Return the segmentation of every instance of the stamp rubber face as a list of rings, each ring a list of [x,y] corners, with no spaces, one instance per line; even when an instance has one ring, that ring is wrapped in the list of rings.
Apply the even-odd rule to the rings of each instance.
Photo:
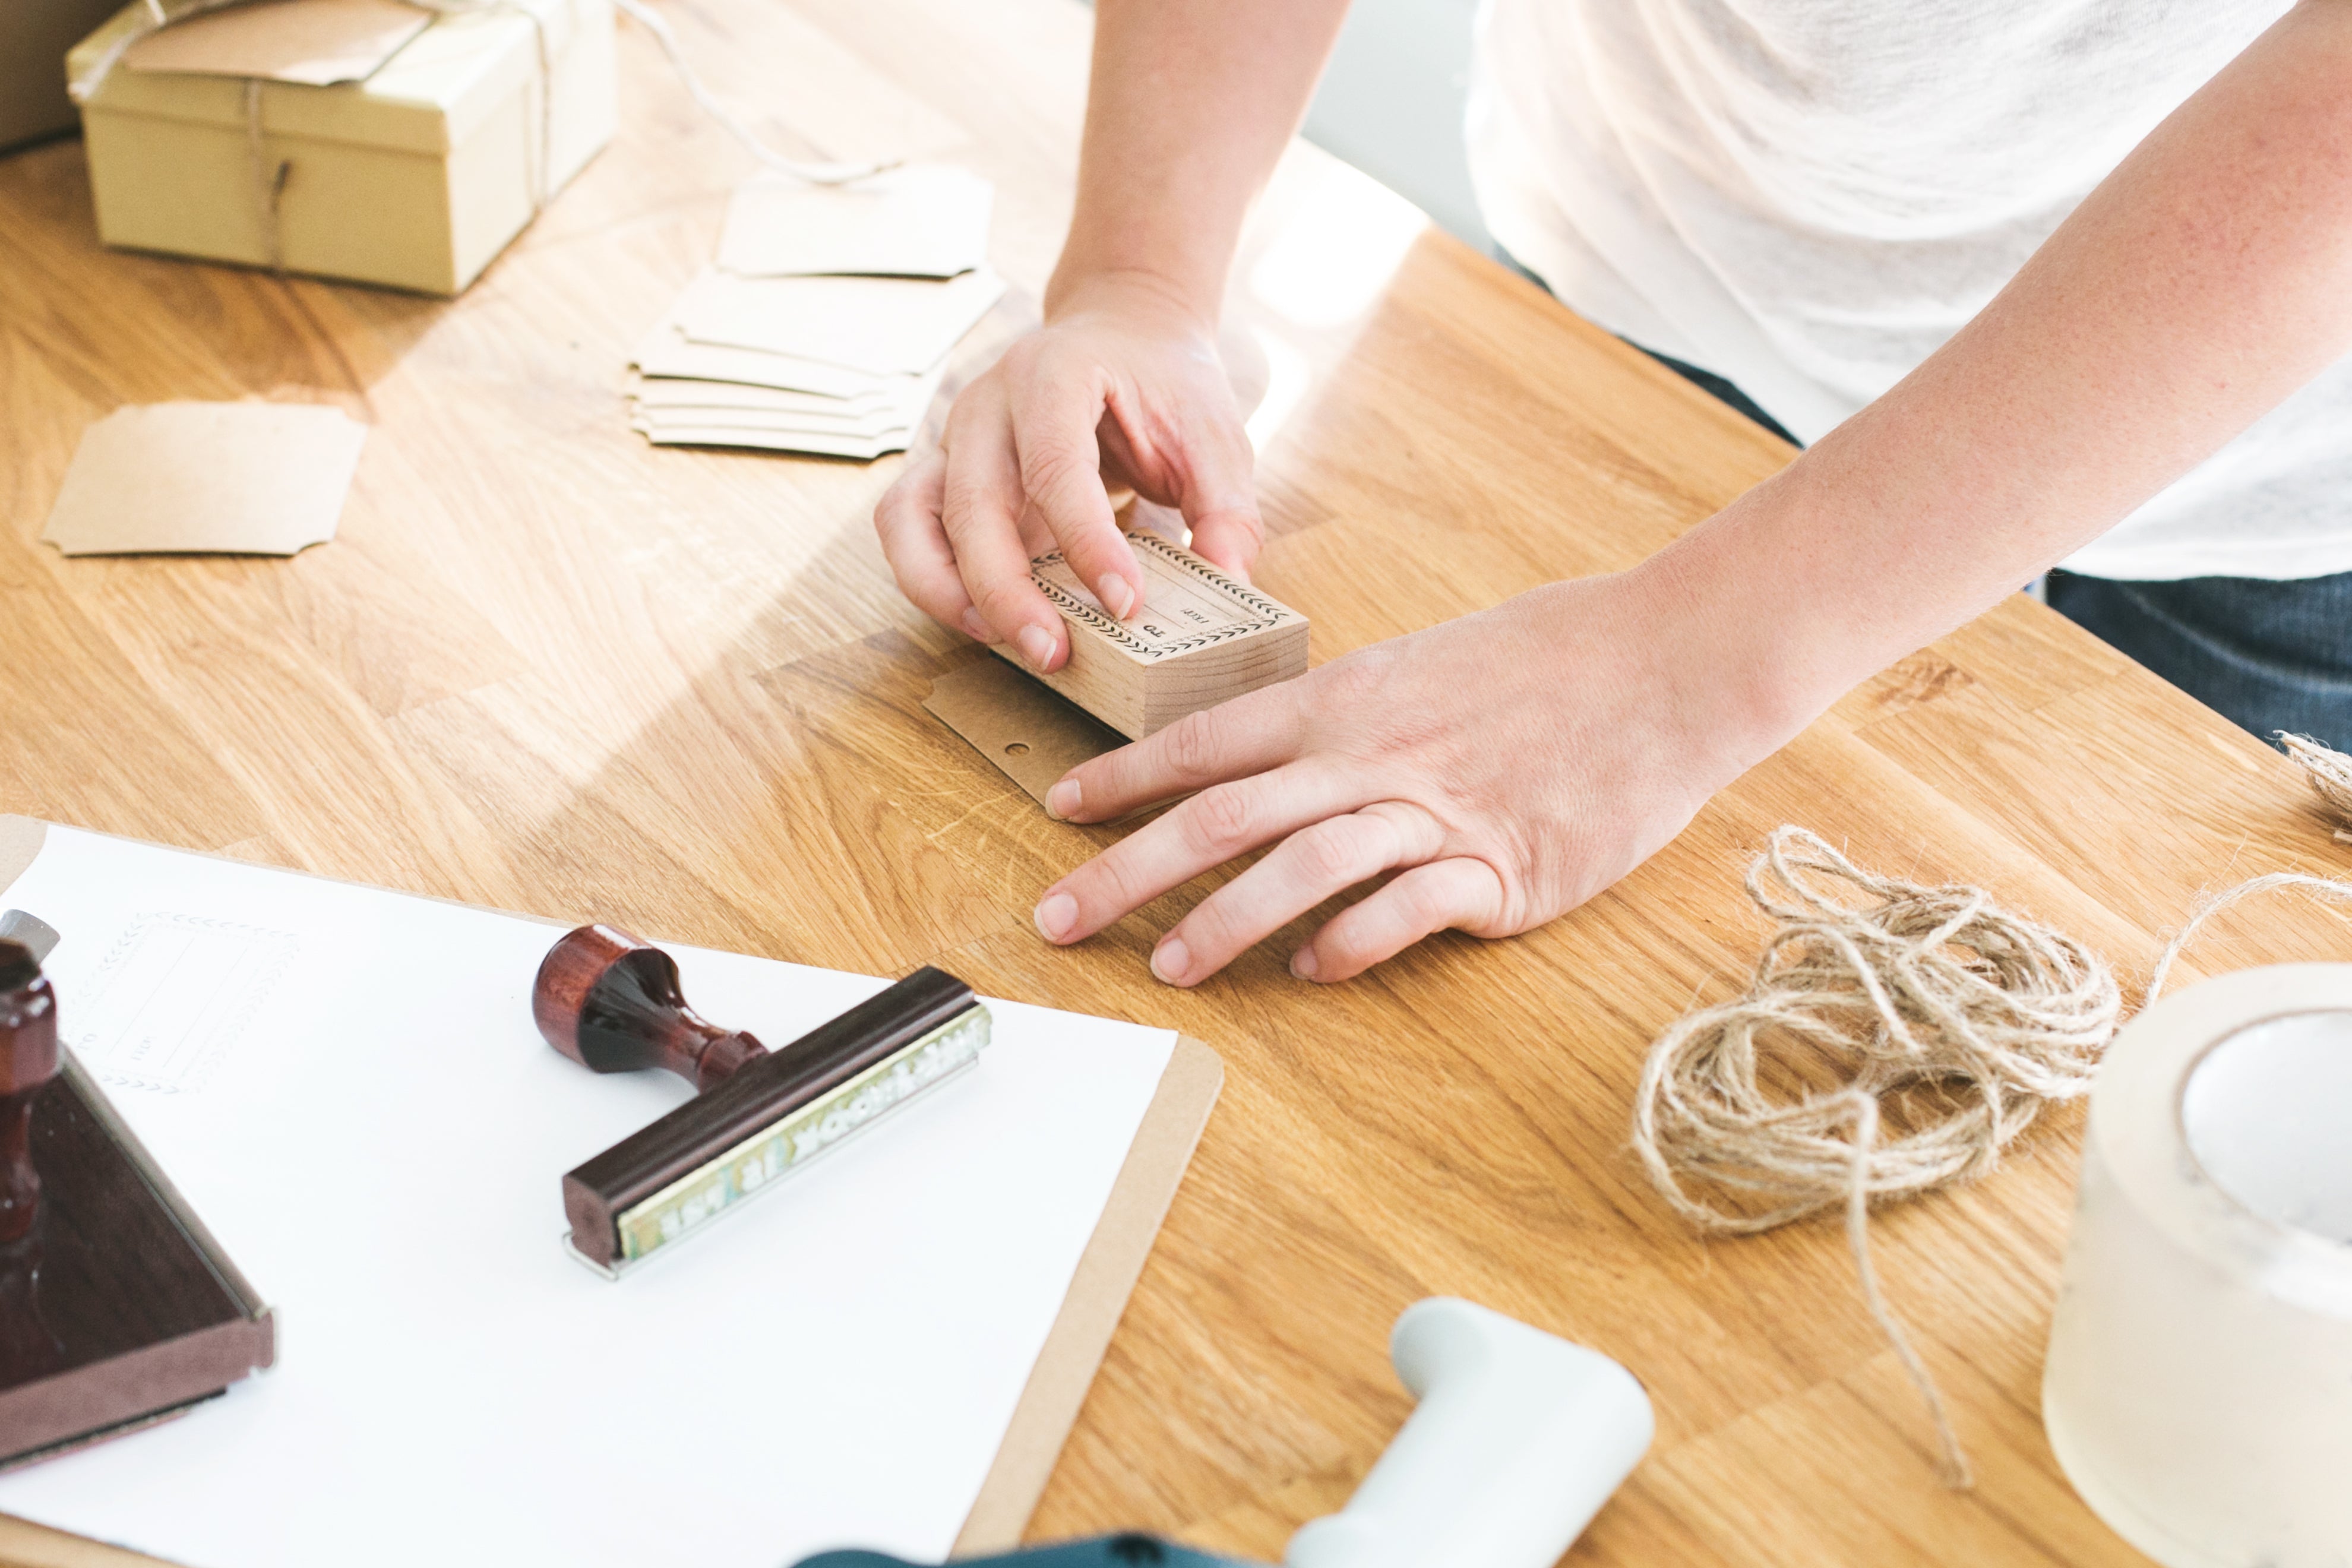
[[[1129,656],[1148,661],[1166,659],[1276,626],[1296,616],[1272,600],[1150,535],[1129,534],[1127,541],[1145,580],[1144,607],[1124,623],[1113,619],[1057,550],[1032,563],[1036,580],[1064,615],[1083,620]]]

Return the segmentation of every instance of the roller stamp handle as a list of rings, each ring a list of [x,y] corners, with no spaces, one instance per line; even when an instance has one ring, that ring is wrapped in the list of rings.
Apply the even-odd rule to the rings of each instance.
[[[722,1030],[697,1015],[684,999],[676,963],[667,953],[613,927],[594,923],[575,929],[558,942],[542,963],[533,987],[533,1016],[542,1036],[558,1052],[602,1074],[662,1068],[706,1090],[725,1080],[744,1065],[767,1055],[765,1047],[747,1033]]]
[[[1613,1360],[1467,1301],[1436,1297],[1409,1307],[1391,1331],[1391,1357],[1400,1379],[1420,1403],[1341,1512],[1309,1522],[1292,1537],[1285,1561],[1289,1568],[1548,1568],[1556,1563],[1644,1454],[1654,1432],[1654,1411],[1639,1381]]]
[[[0,939],[0,1244],[19,1241],[31,1231],[37,1215],[41,1184],[31,1152],[31,1119],[37,1096],[59,1070],[56,998],[31,950],[20,942]]]

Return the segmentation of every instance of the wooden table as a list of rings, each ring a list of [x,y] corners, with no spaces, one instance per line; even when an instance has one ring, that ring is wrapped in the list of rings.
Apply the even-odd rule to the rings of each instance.
[[[867,520],[898,467],[650,448],[626,427],[618,391],[629,347],[711,252],[725,194],[750,164],[691,105],[641,31],[624,27],[622,135],[457,303],[100,250],[77,142],[0,160],[0,808],[341,877],[877,973],[938,960],[996,994],[1182,1027],[1224,1053],[1229,1087],[1032,1529],[1041,1538],[1131,1524],[1269,1559],[1299,1521],[1337,1506],[1408,1410],[1383,1350],[1400,1308],[1432,1292],[1465,1295],[1619,1357],[1649,1386],[1661,1422],[1654,1452],[1570,1558],[1596,1564],[2137,1563],[2082,1506],[2055,1469],[2038,1420],[2039,1364],[2071,1201],[2080,1113],[2058,1114],[1980,1186],[1889,1209],[1876,1224],[1883,1277],[1946,1392],[1981,1478],[1970,1495],[1937,1486],[1918,1402],[1865,1313],[1833,1225],[1709,1244],[1663,1208],[1627,1154],[1629,1106],[1644,1046],[1690,1003],[1738,986],[1760,934],[1738,887],[1743,861],[1775,823],[1805,823],[1885,870],[1973,879],[2092,942],[2135,976],[2200,889],[2280,867],[2345,868],[2297,776],[2281,758],[2021,596],[1860,689],[1620,887],[1548,929],[1502,944],[1442,937],[1343,987],[1313,989],[1283,970],[1303,923],[1190,994],[1148,978],[1148,943],[1205,890],[1186,888],[1073,952],[1047,949],[1029,925],[1036,892],[1115,835],[1056,824],[917,706],[934,675],[978,654],[895,595]],[[1276,374],[1261,431],[1266,587],[1311,616],[1318,660],[1565,576],[1626,567],[1780,465],[1786,449],[1304,146],[1286,161],[1236,278],[1235,315],[1267,342]],[[1089,22],[1072,0],[671,0],[667,7],[723,93],[805,153],[951,157],[999,182],[993,257],[1020,296],[982,335],[998,342],[1033,311],[1068,212]],[[121,403],[251,396],[341,403],[374,427],[338,541],[294,560],[65,559],[36,541],[81,427]],[[2199,951],[2204,968],[2342,952],[2330,920],[2293,903],[2252,910]]]

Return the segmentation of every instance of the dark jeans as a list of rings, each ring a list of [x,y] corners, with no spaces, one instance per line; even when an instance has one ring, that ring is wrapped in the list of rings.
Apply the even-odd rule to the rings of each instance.
[[[1672,370],[1728,406],[1795,447],[1805,445],[1773,418],[1727,378],[1624,340],[1661,364]]]
[[[2049,605],[2151,670],[2266,741],[2281,731],[2309,735],[2338,750],[2352,749],[2352,574],[2285,581],[2211,577],[2164,582],[2116,581],[2053,571],[2047,581]]]
[[[2285,581],[2214,577],[2162,582],[2109,580],[2055,571],[2048,578],[2047,601],[2053,607],[2137,661],[2265,741],[2280,731],[2308,735],[2339,750],[2352,750],[2352,574]],[[1793,445],[1802,445],[1727,378],[1644,348],[1643,353]],[[1540,286],[1543,280],[1498,249],[1500,260]]]

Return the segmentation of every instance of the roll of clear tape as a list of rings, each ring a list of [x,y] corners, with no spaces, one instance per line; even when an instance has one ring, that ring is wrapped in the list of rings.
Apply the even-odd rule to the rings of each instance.
[[[2042,1415],[2053,1451],[2079,1494],[2123,1538],[2168,1568],[2335,1568],[2352,1563],[2352,964],[2296,964],[2231,973],[2166,998],[2119,1032],[2094,1086],[2077,1204],[2044,1372]]]

